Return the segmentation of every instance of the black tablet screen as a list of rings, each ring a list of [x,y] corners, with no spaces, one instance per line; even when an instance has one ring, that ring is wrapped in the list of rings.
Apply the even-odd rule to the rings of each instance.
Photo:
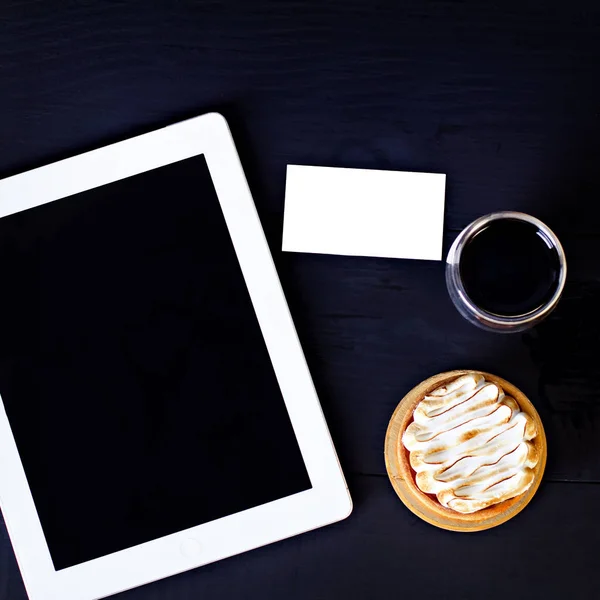
[[[204,156],[199,156],[0,219],[0,390],[56,570],[61,569],[305,490],[311,485],[230,238]]]

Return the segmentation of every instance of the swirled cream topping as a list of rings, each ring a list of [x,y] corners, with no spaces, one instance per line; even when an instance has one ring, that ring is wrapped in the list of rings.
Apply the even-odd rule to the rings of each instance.
[[[402,438],[403,444],[410,454],[410,463],[416,474],[416,483],[420,490],[428,494],[434,494],[442,505],[461,513],[471,513],[522,494],[531,486],[534,478],[534,468],[539,459],[538,452],[531,441],[537,434],[533,418],[521,411],[515,399],[505,395],[500,387],[478,375],[465,375],[431,392],[416,407],[413,414],[414,420],[406,429]]]

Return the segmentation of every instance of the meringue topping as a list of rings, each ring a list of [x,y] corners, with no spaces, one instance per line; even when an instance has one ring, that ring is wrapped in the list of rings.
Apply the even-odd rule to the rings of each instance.
[[[416,474],[416,484],[423,493],[434,494],[443,506],[464,514],[474,512],[522,494],[530,487],[534,479],[534,468],[539,459],[537,449],[531,441],[537,433],[533,419],[521,410],[514,399],[506,395],[498,385],[477,374],[468,374],[436,389],[424,398],[415,408],[412,422],[406,429],[402,438],[403,445],[410,452],[410,463]]]

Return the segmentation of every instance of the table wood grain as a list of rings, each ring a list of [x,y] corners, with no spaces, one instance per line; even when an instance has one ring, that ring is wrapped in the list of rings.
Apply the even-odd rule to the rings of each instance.
[[[79,1],[5,0],[0,6],[0,176],[5,176],[215,109],[229,120],[332,433],[355,499],[356,511],[346,522],[123,594],[123,600],[194,598],[226,599],[257,598],[369,599],[407,594],[428,598],[524,597],[528,592],[549,598],[598,596],[595,553],[600,534],[600,362],[597,358],[600,333],[600,82],[600,5],[595,2],[506,2],[299,0],[231,2],[179,0]],[[288,163],[442,172],[447,174],[445,249],[464,226],[485,212],[510,209],[528,212],[546,221],[563,240],[569,263],[569,279],[563,300],[552,318],[531,332],[506,336],[478,331],[459,317],[446,294],[443,263],[281,253],[285,168]],[[384,474],[383,441],[389,417],[404,393],[434,372],[468,367],[493,372],[513,382],[533,400],[549,436],[546,478],[534,501],[522,514],[499,529],[467,536],[439,531],[415,518],[397,499]],[[0,600],[19,600],[26,597],[6,533],[0,529]]]

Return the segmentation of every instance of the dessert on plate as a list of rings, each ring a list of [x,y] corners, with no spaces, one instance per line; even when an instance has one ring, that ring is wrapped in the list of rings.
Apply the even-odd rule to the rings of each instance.
[[[523,393],[501,378],[477,371],[455,371],[430,378],[415,388],[402,400],[391,419],[386,438],[386,464],[391,481],[402,501],[416,514],[430,523],[447,529],[471,531],[489,528],[504,522],[519,512],[530,500],[540,483],[546,460],[546,442],[543,427],[535,408]]]

